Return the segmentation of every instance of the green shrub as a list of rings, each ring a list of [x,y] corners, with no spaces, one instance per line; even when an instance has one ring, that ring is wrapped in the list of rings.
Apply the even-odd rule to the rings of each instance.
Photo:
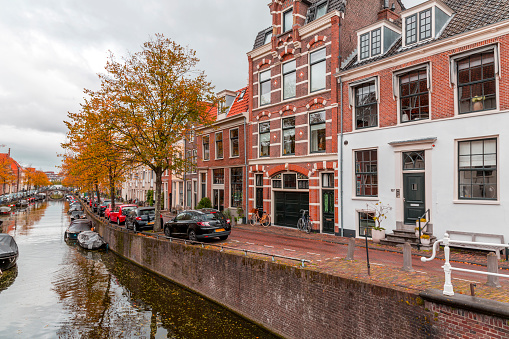
[[[212,204],[210,199],[207,197],[203,197],[205,198],[202,198],[196,207],[196,209],[208,208],[212,208]]]

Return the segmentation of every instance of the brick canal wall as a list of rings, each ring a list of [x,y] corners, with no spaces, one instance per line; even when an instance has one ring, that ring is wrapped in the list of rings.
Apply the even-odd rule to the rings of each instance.
[[[423,295],[424,300],[418,295],[317,272],[309,269],[293,267],[283,264],[218,251],[139,235],[100,224],[98,230],[109,244],[111,250],[124,257],[179,284],[183,285],[288,338],[463,338],[509,338],[509,311],[506,304],[494,303],[495,307],[479,310],[474,306],[462,307],[462,301],[454,303],[447,300],[440,300],[440,293]],[[506,309],[507,313],[497,311],[497,306]]]

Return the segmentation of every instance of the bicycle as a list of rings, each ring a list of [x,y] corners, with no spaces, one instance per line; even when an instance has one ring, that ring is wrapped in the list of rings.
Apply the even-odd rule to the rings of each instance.
[[[261,218],[259,214],[259,209],[253,209],[252,212],[251,216],[249,220],[250,224],[255,225],[255,224],[259,224],[264,227],[267,227],[271,225],[271,219],[270,215],[266,212],[265,211],[261,211],[262,215]]]
[[[310,211],[301,209],[300,212],[302,216],[299,219],[297,225],[298,230],[304,231],[309,234],[311,231],[311,224],[309,216],[309,212]]]

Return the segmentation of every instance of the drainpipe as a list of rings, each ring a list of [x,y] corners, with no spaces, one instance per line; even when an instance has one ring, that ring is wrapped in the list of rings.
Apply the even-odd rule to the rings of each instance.
[[[244,215],[247,221],[248,202],[249,200],[248,181],[249,181],[248,174],[247,153],[247,138],[246,125],[247,123],[245,115],[244,118],[244,165],[245,169],[244,184],[245,194],[246,192],[245,199],[245,204]]]
[[[344,196],[343,185],[344,187],[343,178],[343,158],[344,154],[343,145],[344,134],[343,127],[343,93],[342,78],[338,77],[340,88],[340,118],[341,122],[340,137],[340,211],[341,215],[340,219],[341,229],[341,237],[345,236],[344,235],[344,208],[343,204]]]

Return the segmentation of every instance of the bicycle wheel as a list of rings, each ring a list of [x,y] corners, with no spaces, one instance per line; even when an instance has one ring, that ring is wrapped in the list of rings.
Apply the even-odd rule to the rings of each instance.
[[[271,222],[270,215],[266,214],[265,214],[260,221],[260,222],[263,227],[267,227],[270,226]]]
[[[305,230],[308,235],[311,231],[311,221],[309,220],[308,219],[305,225]]]
[[[304,230],[304,220],[301,218],[298,219],[297,228],[299,230]]]
[[[257,218],[255,214],[256,213],[252,213],[250,217],[249,222],[251,225],[255,225],[257,222]]]

